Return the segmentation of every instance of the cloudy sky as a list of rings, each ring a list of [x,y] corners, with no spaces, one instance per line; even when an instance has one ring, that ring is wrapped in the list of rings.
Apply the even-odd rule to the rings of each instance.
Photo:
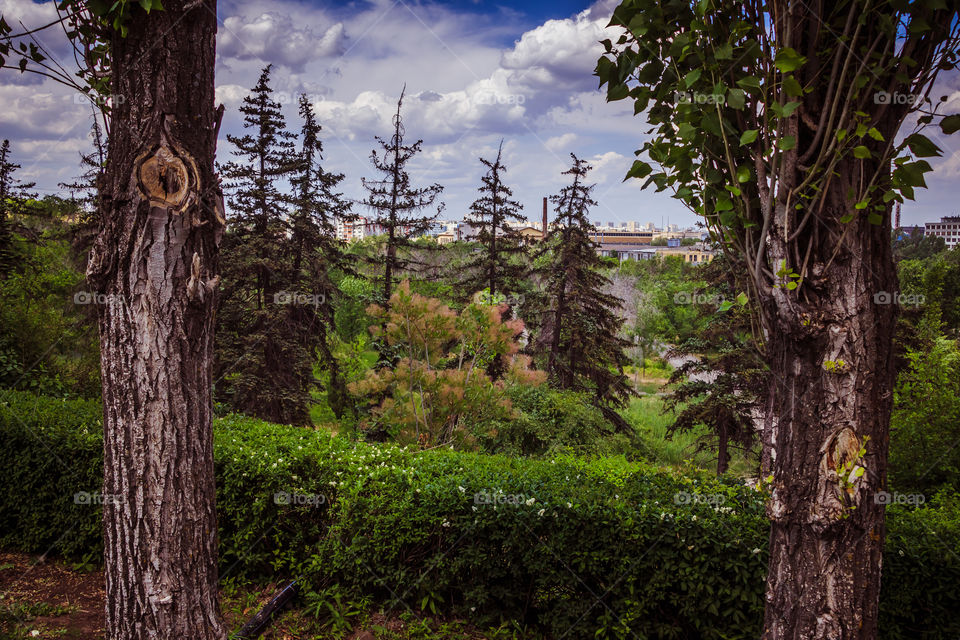
[[[324,130],[326,168],[347,174],[341,189],[352,198],[362,197],[361,177],[375,177],[368,160],[375,135],[390,136],[390,119],[405,82],[404,125],[409,139],[424,139],[424,152],[411,167],[414,182],[444,184],[445,218],[460,219],[475,196],[482,169],[477,156],[491,157],[503,138],[508,181],[528,216],[539,217],[542,197],[556,192],[565,182],[560,173],[568,167],[570,151],[590,161],[599,205],[590,217],[597,222],[653,221],[693,225],[696,217],[666,195],[641,190],[639,181],[621,182],[647,127],[626,102],[606,104],[592,74],[615,2],[604,0],[594,3],[559,0],[501,4],[476,0],[378,0],[355,2],[268,0],[219,0],[217,97],[227,108],[221,136],[241,131],[238,105],[266,64],[274,64],[273,85],[284,105],[290,127],[297,130],[296,102],[300,93],[310,96]],[[57,184],[76,176],[78,153],[89,146],[90,107],[79,97],[49,81],[8,71],[0,77],[0,138],[10,138],[22,178],[35,181],[41,193],[57,192]],[[947,153],[933,164],[937,174],[928,180],[929,190],[918,190],[918,201],[903,206],[903,224],[915,224],[960,212],[960,135],[951,140],[931,136]],[[29,27],[53,15],[53,4],[18,0],[0,0],[0,14],[19,17]],[[942,79],[936,95],[949,95],[948,111],[960,111],[960,75]],[[67,56],[62,33],[51,32],[40,39],[54,55]],[[222,137],[217,153],[225,162],[232,146]]]

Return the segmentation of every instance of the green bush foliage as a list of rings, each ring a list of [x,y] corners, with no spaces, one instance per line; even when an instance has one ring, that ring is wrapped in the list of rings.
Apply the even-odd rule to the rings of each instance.
[[[301,577],[310,592],[335,587],[346,594],[369,598],[392,610],[440,611],[482,624],[515,619],[556,638],[757,638],[762,618],[767,531],[762,495],[730,478],[665,472],[620,458],[590,460],[569,456],[535,460],[441,450],[423,451],[348,441],[321,431],[275,425],[231,415],[214,423],[222,577]],[[97,486],[102,459],[97,405],[6,393],[0,407],[0,446],[5,480],[0,498],[0,545],[79,558],[100,552],[97,505],[74,503],[74,494]],[[960,557],[960,512],[956,496],[943,494],[918,508],[890,507],[881,624],[883,638],[954,638],[960,631]]]
[[[533,456],[559,452],[565,450],[586,453],[595,453],[605,439],[619,438],[626,440],[626,436],[615,436],[613,427],[598,408],[589,403],[590,397],[585,393],[555,389],[545,385],[509,387],[507,391],[516,413],[513,419],[498,422],[484,431],[494,433],[493,437],[481,438],[487,452],[511,455]],[[623,448],[629,448],[628,442]]]
[[[30,221],[36,228],[22,226],[13,237],[11,251],[16,267],[0,279],[0,386],[57,396],[98,396],[100,386],[99,357],[94,297],[84,284],[82,258],[71,248],[67,224],[51,219],[45,229],[40,221]]]
[[[935,340],[928,350],[921,351],[908,350],[906,356],[908,365],[899,375],[891,421],[891,440],[889,476],[891,487],[903,492],[910,491],[934,492],[937,487],[944,486],[960,489],[960,447],[956,446],[960,435],[960,350],[954,341],[942,337]]]

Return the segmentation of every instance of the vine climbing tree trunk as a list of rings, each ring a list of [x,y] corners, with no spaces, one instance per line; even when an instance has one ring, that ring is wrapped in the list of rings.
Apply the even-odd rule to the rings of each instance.
[[[219,245],[225,222],[213,161],[220,115],[214,108],[216,0],[164,0],[164,10],[146,13],[133,3],[126,36],[115,33],[111,40],[113,109],[109,153],[101,190],[101,225],[88,267],[88,280],[107,300],[99,309],[104,418],[104,531],[106,578],[106,628],[108,640],[168,639],[221,640],[227,635],[219,613],[217,589],[217,533],[212,442],[211,364]]]

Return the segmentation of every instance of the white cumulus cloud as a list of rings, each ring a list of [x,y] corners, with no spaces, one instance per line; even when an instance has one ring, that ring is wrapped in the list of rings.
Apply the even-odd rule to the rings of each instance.
[[[269,10],[251,19],[244,16],[231,16],[224,20],[218,44],[218,53],[222,56],[244,60],[256,59],[264,63],[271,62],[285,65],[293,69],[301,69],[306,63],[316,59],[338,55],[343,52],[345,38],[344,25],[338,22],[318,32],[311,25],[297,26],[289,14]]]

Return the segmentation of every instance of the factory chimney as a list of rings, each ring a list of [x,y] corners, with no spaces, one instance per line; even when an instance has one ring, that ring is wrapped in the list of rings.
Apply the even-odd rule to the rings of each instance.
[[[546,239],[548,228],[548,212],[547,197],[543,197],[542,225],[543,238]]]

